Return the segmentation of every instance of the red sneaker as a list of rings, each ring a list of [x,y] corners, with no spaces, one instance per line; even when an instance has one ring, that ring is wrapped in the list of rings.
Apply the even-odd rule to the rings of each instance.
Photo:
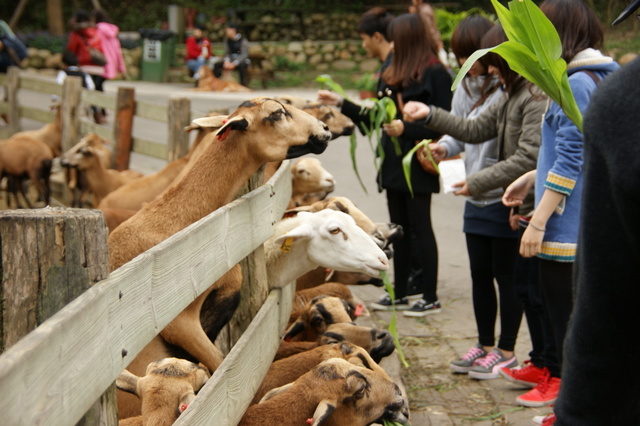
[[[561,382],[560,378],[552,377],[547,373],[541,380],[536,387],[516,398],[516,402],[521,405],[528,407],[540,407],[550,405],[556,401],[559,391]]]
[[[556,418],[556,417],[554,413],[551,413],[544,417],[544,418],[542,422],[542,426],[552,426],[555,424]]]
[[[531,388],[535,387],[540,381],[547,371],[546,367],[544,368],[540,368],[536,366],[529,360],[524,362],[520,368],[502,368],[499,373],[508,381],[522,385]]]

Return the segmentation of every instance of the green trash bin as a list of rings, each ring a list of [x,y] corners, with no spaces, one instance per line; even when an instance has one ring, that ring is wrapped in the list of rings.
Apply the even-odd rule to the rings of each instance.
[[[143,51],[141,65],[141,79],[145,81],[164,82],[168,81],[168,71],[175,55],[175,35],[172,31],[156,29],[141,29],[139,31],[143,40]]]

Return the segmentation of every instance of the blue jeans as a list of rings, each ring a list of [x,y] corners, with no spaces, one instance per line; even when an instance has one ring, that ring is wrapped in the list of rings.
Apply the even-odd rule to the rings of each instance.
[[[196,59],[191,59],[186,61],[186,64],[189,70],[194,74],[199,70],[201,66],[205,65],[206,61],[204,58],[198,58]]]

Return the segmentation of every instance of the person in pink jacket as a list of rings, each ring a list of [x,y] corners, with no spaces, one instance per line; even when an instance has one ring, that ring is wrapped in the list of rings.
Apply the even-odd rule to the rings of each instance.
[[[120,43],[118,37],[119,27],[114,24],[110,23],[110,19],[105,11],[101,9],[94,9],[93,14],[98,34],[101,40],[103,52],[107,60],[102,77],[106,80],[115,79],[119,74],[124,75],[126,71]]]

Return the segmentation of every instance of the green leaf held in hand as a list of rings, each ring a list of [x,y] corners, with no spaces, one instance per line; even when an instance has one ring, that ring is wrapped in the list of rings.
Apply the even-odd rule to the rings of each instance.
[[[510,68],[537,86],[562,108],[569,119],[582,131],[582,116],[569,85],[566,62],[561,58],[562,46],[557,32],[554,26],[539,8],[530,0],[513,0],[508,3],[509,9],[505,8],[496,0],[491,0],[508,40],[495,47],[476,51],[467,60],[456,77],[451,90],[456,89],[470,68],[477,59],[489,52],[493,52],[499,55],[508,63]]]
[[[413,191],[410,177],[411,175],[411,165],[413,157],[418,150],[422,147],[425,147],[425,151],[429,159],[432,163],[435,169],[439,174],[439,168],[432,155],[430,150],[427,145],[433,141],[430,139],[425,139],[417,144],[403,157],[402,162],[403,171],[406,183],[410,191],[411,196],[413,197]]]
[[[392,313],[392,317],[389,326],[389,331],[393,338],[394,344],[399,357],[404,367],[410,367],[406,359],[399,340],[397,329],[397,314],[395,306],[391,305],[393,306]],[[386,272],[381,272],[381,276],[385,289],[390,296],[392,301],[395,301],[395,294],[394,289],[390,282],[389,278]]]

